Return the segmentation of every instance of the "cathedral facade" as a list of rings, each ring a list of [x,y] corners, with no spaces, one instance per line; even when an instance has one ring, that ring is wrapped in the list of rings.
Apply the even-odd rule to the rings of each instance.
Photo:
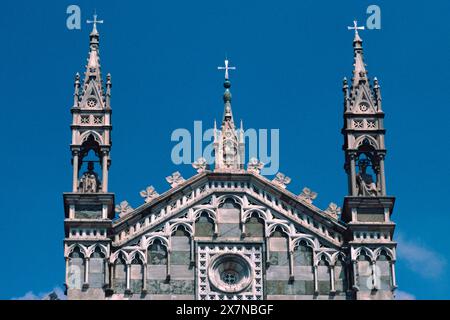
[[[215,161],[212,169],[202,157],[192,164],[198,173],[185,180],[178,171],[166,178],[171,188],[159,195],[151,185],[142,192],[143,204],[134,210],[126,201],[116,202],[114,193],[108,191],[108,176],[111,163],[111,75],[103,81],[99,58],[99,33],[94,19],[90,40],[90,49],[84,80],[77,73],[75,81],[71,146],[73,173],[72,191],[64,193],[65,225],[64,253],[66,264],[66,290],[69,299],[153,299],[244,300],[286,299],[392,299],[397,286],[395,277],[396,245],[393,239],[395,225],[391,220],[395,197],[387,196],[384,166],[385,150],[382,102],[378,80],[369,80],[364,62],[362,41],[355,26],[353,76],[350,84],[344,78],[343,87],[343,148],[349,195],[343,198],[342,209],[333,203],[323,210],[314,205],[315,193],[305,187],[300,195],[288,191],[290,178],[279,172],[272,181],[261,175],[262,163],[253,157],[245,164],[245,144],[243,128],[235,125],[232,111],[228,60],[225,65],[224,113],[221,125],[215,127],[214,141]]]

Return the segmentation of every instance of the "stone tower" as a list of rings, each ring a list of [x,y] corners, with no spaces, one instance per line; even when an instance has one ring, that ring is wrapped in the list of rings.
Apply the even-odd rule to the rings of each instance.
[[[111,240],[109,236],[111,229],[111,221],[114,216],[114,194],[108,192],[108,172],[110,164],[111,136],[111,114],[110,97],[112,84],[110,74],[106,78],[106,86],[103,82],[100,65],[99,50],[99,34],[97,28],[97,23],[102,23],[94,16],[93,27],[90,37],[90,47],[83,84],[78,73],[75,78],[74,102],[71,109],[72,117],[72,142],[70,146],[72,154],[73,178],[72,192],[64,193],[65,221],[65,238],[64,242],[66,263],[66,282],[68,298],[73,299],[92,296],[98,297],[104,295],[104,287],[107,280],[107,262],[106,258],[109,254]]]
[[[349,244],[353,278],[353,289],[358,299],[378,298],[385,299],[393,297],[393,291],[396,287],[395,274],[395,251],[396,243],[392,241],[395,225],[390,219],[394,204],[395,198],[386,195],[386,186],[384,160],[386,154],[384,120],[380,87],[378,80],[374,78],[372,87],[364,61],[362,41],[355,22],[355,36],[353,41],[354,53],[354,66],[352,82],[349,90],[346,78],[343,83],[344,101],[344,125],[342,132],[344,138],[345,168],[348,178],[348,195],[344,200],[342,219],[347,225],[346,239]]]

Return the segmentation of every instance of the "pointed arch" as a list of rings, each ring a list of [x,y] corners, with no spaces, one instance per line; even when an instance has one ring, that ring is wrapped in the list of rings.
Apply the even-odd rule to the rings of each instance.
[[[280,222],[274,222],[266,227],[266,235],[270,237],[276,230],[278,228],[280,228],[284,234],[288,237],[290,236],[290,229],[288,225],[284,223]]]
[[[367,140],[370,146],[374,148],[375,150],[379,149],[379,145],[377,140],[372,136],[367,134],[364,134],[355,139],[354,146],[353,144],[353,149],[358,149],[365,143],[363,142]]]
[[[79,142],[80,145],[88,141],[89,137],[93,136],[92,137],[96,143],[97,142],[100,145],[104,145],[103,138],[98,132],[91,130],[89,130],[84,132],[80,135]]]

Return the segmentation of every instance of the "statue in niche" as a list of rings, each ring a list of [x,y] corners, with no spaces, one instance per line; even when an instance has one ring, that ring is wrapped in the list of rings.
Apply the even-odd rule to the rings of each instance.
[[[358,190],[358,195],[361,196],[377,196],[378,194],[378,190],[376,185],[373,180],[372,175],[371,175],[365,172],[369,164],[368,160],[360,160],[358,163],[360,169],[356,177],[356,179]]]
[[[94,165],[93,161],[89,161],[87,170],[88,169],[83,175],[80,181],[80,188],[83,193],[94,193],[98,192],[99,182],[97,174],[94,171]]]

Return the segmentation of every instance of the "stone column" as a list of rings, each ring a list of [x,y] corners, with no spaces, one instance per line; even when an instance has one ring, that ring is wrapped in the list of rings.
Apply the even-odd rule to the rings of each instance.
[[[357,275],[357,261],[355,260],[352,261],[353,273],[353,288],[354,290],[358,290]]]
[[[115,265],[114,263],[110,263],[109,266],[109,271],[110,269],[109,276],[110,280],[109,281],[109,285],[112,290],[114,289],[114,283],[115,269]]]
[[[79,171],[78,173],[79,161],[79,154],[78,150],[75,150],[72,152],[73,156],[73,192],[78,192],[78,186],[79,180],[78,182],[78,177]]]
[[[393,288],[397,288],[396,278],[395,271],[395,261],[391,261],[390,265],[391,269],[391,278],[392,286]]]
[[[356,154],[352,153],[349,154],[350,160],[350,174],[351,188],[352,196],[356,196],[357,195],[356,180]]]
[[[102,152],[102,191],[106,193],[107,191],[108,193],[108,153],[106,150]]]
[[[318,284],[318,266],[316,265],[313,266],[314,280],[314,292],[316,295],[319,291]]]
[[[371,261],[372,269],[373,286],[373,289],[376,290],[378,289],[378,282],[376,270],[376,261]]]
[[[387,192],[386,191],[385,170],[384,165],[384,155],[379,155],[380,178],[381,186],[381,194],[382,196],[386,196]]]
[[[85,269],[84,280],[84,284],[88,284],[89,282],[89,262],[90,258],[85,258]]]
[[[126,290],[129,291],[130,289],[131,272],[131,264],[127,263],[126,266]]]
[[[170,280],[170,265],[171,251],[168,247],[167,249],[167,263],[166,268],[167,280]]]
[[[335,273],[334,266],[330,266],[330,280],[331,292],[335,292]]]
[[[144,293],[147,289],[147,263],[143,263],[143,281],[142,290]]]

